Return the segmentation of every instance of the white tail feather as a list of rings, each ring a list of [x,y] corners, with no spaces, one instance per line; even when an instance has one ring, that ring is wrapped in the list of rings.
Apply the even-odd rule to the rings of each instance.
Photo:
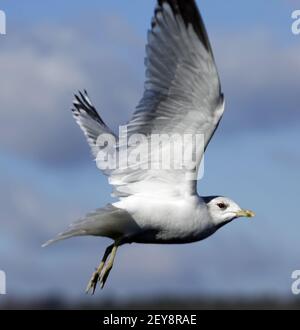
[[[140,229],[132,218],[129,213],[122,209],[117,208],[110,204],[109,203],[106,207],[99,209],[88,214],[83,218],[76,222],[71,224],[69,228],[65,231],[61,233],[56,237],[48,241],[41,246],[44,247],[48,246],[56,242],[73,237],[87,235],[108,237],[115,240],[119,239],[136,231]]]

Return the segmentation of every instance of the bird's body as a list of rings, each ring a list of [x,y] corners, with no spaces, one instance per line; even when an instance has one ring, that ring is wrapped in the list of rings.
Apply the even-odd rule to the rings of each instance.
[[[129,213],[140,229],[136,232],[132,233],[128,233],[130,241],[138,243],[158,243],[163,244],[178,243],[188,243],[198,241],[207,237],[215,231],[215,227],[208,212],[207,207],[203,200],[197,196],[190,196],[186,198],[176,198],[165,200],[158,198],[149,199],[147,196],[131,196],[112,205]]]
[[[114,189],[114,194],[119,200],[95,211],[71,225],[69,229],[44,245],[70,237],[86,235],[102,236],[112,238],[115,242],[107,248],[101,263],[88,285],[88,290],[94,291],[99,281],[103,287],[111,270],[118,246],[128,243],[181,244],[203,240],[234,219],[240,217],[253,217],[253,212],[241,209],[237,204],[228,198],[218,196],[208,197],[200,197],[197,192],[197,173],[203,154],[219,124],[224,112],[224,98],[210,43],[195,0],[158,0],[148,37],[146,64],[146,78],[144,94],[135,111],[132,118],[126,125],[127,140],[119,139],[105,124],[85,92],[75,96],[73,115],[85,135],[97,162],[103,156],[104,150],[108,159],[114,159],[115,155],[119,156],[119,163],[112,167],[100,167]],[[169,137],[176,135],[176,139],[171,141],[176,147],[168,156],[173,166],[165,168],[165,159],[150,157],[154,154],[168,150],[169,145],[161,141],[153,147],[151,139],[158,134]],[[202,147],[193,142],[201,135],[203,143]],[[193,157],[186,160],[186,156],[189,152]],[[112,140],[116,141],[115,146],[108,143]],[[128,153],[133,161],[128,162]],[[138,140],[139,144],[135,144],[131,141]],[[192,141],[185,138],[192,136]],[[125,146],[126,153],[122,153]]]

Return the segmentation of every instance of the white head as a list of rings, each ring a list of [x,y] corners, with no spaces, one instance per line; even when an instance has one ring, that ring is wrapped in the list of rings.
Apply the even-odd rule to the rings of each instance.
[[[245,217],[249,218],[255,216],[254,212],[247,210],[243,209],[233,201],[228,198],[220,196],[213,196],[211,197],[205,197],[203,198],[207,205],[209,213],[216,226],[221,227],[226,224],[237,218],[241,217]]]

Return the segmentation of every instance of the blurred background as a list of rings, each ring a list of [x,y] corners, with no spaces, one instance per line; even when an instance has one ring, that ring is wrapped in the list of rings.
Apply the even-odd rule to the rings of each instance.
[[[112,201],[107,180],[96,168],[84,138],[69,112],[74,92],[85,87],[105,121],[115,129],[129,119],[142,94],[144,75],[144,49],[155,0],[97,0],[75,1],[0,0],[0,9],[5,11],[7,18],[7,34],[0,37],[0,269],[7,273],[7,295],[0,295],[0,308],[139,308],[143,307],[188,308],[300,307],[299,298],[291,293],[292,272],[300,267],[300,219],[299,215],[300,151],[299,147],[300,133],[300,35],[293,35],[291,13],[300,7],[299,1],[287,0],[275,1],[197,0],[209,33],[227,101],[227,110],[222,122],[206,153],[204,178],[198,183],[198,192],[203,195],[221,194],[231,197],[244,207],[255,210],[257,217],[251,220],[243,219],[233,222],[203,242],[181,246],[130,245],[121,248],[105,290],[89,298],[83,293],[93,270],[97,265],[109,241],[103,238],[77,238],[42,249],[40,245],[89,211]]]

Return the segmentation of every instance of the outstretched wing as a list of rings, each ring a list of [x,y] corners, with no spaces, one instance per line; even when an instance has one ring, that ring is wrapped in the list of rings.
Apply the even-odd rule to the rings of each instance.
[[[72,108],[73,115],[78,125],[79,125],[87,139],[88,143],[89,144],[93,155],[96,159],[103,145],[96,142],[99,141],[99,137],[104,134],[108,134],[114,138],[117,144],[117,138],[115,135],[104,122],[97,112],[90,99],[86,91],[82,92],[79,92],[77,96],[75,93],[75,98],[73,104],[74,108]],[[103,170],[106,175],[109,175],[111,171]]]
[[[196,155],[196,166],[199,165],[205,149],[214,133],[222,116],[224,109],[224,100],[221,91],[220,82],[211,47],[204,24],[194,0],[158,0],[152,24],[152,28],[148,34],[148,44],[146,48],[146,78],[144,95],[127,127],[128,135],[139,134],[146,135],[148,140],[154,134],[199,134],[204,134],[204,147],[194,151]],[[163,193],[184,194],[189,193],[194,195],[196,188],[195,181],[186,181],[186,175],[189,170],[183,166],[181,170],[133,170],[129,168],[125,171],[117,171],[111,175],[110,181],[116,188],[116,195],[125,196],[136,193],[152,193],[155,186],[155,194],[159,188]],[[175,163],[182,160],[174,159]],[[188,144],[183,146],[189,148]]]

